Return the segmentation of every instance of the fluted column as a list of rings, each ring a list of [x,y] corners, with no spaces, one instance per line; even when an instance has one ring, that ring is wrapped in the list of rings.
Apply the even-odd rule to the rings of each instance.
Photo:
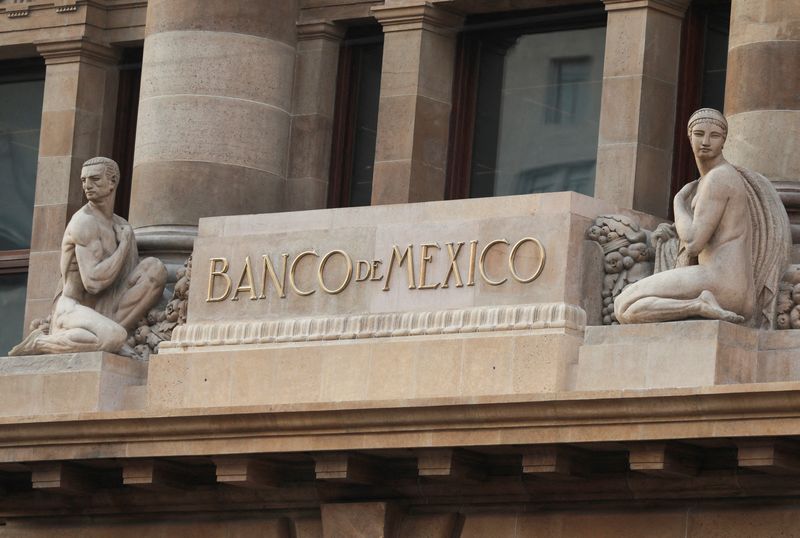
[[[296,42],[297,0],[202,0],[150,0],[148,4],[140,103],[135,150],[130,215],[141,250],[161,254],[189,249],[199,217],[270,212],[283,208]]]
[[[800,152],[798,148],[800,137],[800,3],[796,0],[732,0],[726,88],[725,112],[729,123],[729,134],[725,148],[726,157],[732,162],[758,171],[774,181],[800,181]]]

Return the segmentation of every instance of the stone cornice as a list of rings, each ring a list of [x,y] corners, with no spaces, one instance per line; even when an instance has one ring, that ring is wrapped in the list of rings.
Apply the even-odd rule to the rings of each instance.
[[[41,42],[34,43],[38,52],[45,60],[46,64],[52,65],[85,61],[101,65],[115,64],[119,58],[119,51],[113,47],[93,42],[84,37],[79,39]]]
[[[415,30],[427,30],[439,33],[452,33],[458,31],[462,24],[464,17],[458,13],[432,5],[428,3],[418,5],[393,7],[377,6],[372,8],[371,12],[383,27],[384,33]]]
[[[145,457],[383,449],[401,448],[479,446],[741,438],[800,435],[800,382],[721,386],[698,389],[677,389],[544,394],[502,398],[482,397],[462,399],[439,398],[422,401],[394,401],[357,404],[339,403],[205,409],[161,410],[0,419],[0,464],[22,461]]]
[[[603,0],[604,2],[606,11],[612,11],[647,8],[662,12],[679,18],[683,18],[691,0]]]
[[[321,39],[326,39],[337,42],[342,40],[346,30],[342,25],[327,21],[316,21],[312,22],[301,22],[297,23],[297,37],[299,41]]]

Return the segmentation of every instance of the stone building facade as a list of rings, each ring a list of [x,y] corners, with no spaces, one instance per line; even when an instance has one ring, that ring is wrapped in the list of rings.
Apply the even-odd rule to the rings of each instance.
[[[788,211],[796,244],[800,238],[800,2],[786,0],[0,0],[0,180],[6,200],[0,202],[0,356],[37,320],[48,316],[57,290],[61,239],[70,217],[83,204],[80,165],[94,155],[113,156],[122,167],[116,212],[131,221],[141,254],[162,258],[174,279],[190,254],[195,262],[187,323],[146,364],[103,353],[0,360],[0,537],[173,535],[311,537],[700,536],[799,536],[800,337],[793,331],[759,331],[711,320],[602,328],[602,262],[583,235],[597,216],[621,212],[650,230],[670,215],[670,199],[696,173],[684,131],[689,113],[703,105],[724,109],[729,124],[726,157],[771,179]],[[291,265],[288,285],[286,262],[299,253],[331,261],[328,276]],[[456,265],[472,243],[472,285]],[[283,281],[269,280],[266,258],[278,265],[284,252]],[[247,286],[244,258],[259,260]],[[288,303],[267,292],[268,284],[290,295]],[[373,267],[383,248],[383,283]],[[339,264],[355,251],[351,276]]]

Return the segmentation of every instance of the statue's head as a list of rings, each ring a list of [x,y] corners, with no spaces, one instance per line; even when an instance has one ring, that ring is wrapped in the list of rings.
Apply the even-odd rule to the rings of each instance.
[[[88,200],[94,202],[102,200],[110,196],[113,199],[120,176],[119,168],[117,164],[114,160],[104,157],[96,157],[86,161],[83,165],[81,173],[81,181],[84,192]]]
[[[702,108],[693,113],[688,122],[687,131],[695,157],[701,159],[709,159],[718,157],[722,152],[727,135],[728,129],[727,121],[722,113],[712,108]]]

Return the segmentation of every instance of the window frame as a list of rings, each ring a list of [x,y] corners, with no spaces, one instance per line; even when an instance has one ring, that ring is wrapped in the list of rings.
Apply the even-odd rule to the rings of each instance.
[[[139,104],[142,68],[143,46],[126,48],[123,52],[121,62],[118,67],[119,73],[118,93],[117,97],[112,158],[119,164],[120,174],[114,208],[114,213],[126,219],[128,218],[132,185],[132,173]]]
[[[495,32],[509,32],[514,36],[601,27],[607,25],[607,15],[602,5],[582,5],[569,7],[559,7],[473,16],[468,17],[458,38],[453,86],[445,190],[445,199],[460,199],[469,198],[478,88],[480,76],[479,68],[481,49],[481,39]]]
[[[46,70],[44,62],[41,58],[27,58],[15,60],[5,60],[0,63],[0,84],[14,82],[44,81],[46,77]],[[0,249],[0,275],[28,273],[29,269],[31,248],[25,249]]]
[[[360,77],[358,57],[363,51],[359,46],[383,44],[384,36],[381,25],[369,25],[350,27],[340,47],[334,113],[328,188],[327,208],[350,207],[353,168],[356,146],[357,114],[359,99],[359,83]]]
[[[696,0],[688,8],[682,28],[678,88],[676,103],[675,127],[673,149],[672,175],[670,189],[670,201],[687,184],[699,177],[693,153],[686,131],[686,122],[692,113],[701,106],[703,87],[703,74],[707,16],[714,10],[726,7],[730,13],[731,0]],[[674,207],[669,203],[669,217],[673,218]]]

